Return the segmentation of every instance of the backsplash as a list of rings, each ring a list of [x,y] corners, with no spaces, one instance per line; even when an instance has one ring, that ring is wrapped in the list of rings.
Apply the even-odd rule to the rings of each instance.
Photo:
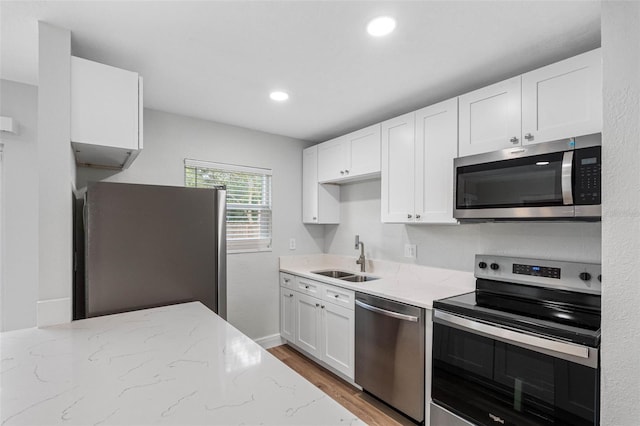
[[[473,272],[474,255],[478,253],[601,263],[601,222],[535,222],[483,223],[452,225],[416,225],[382,224],[380,217],[380,180],[371,180],[341,186],[341,223],[337,225],[325,225],[325,253],[352,256],[358,256],[354,246],[354,237],[357,233],[365,245],[365,253],[368,259],[377,259]],[[405,244],[416,244],[417,254],[415,259],[403,257]]]

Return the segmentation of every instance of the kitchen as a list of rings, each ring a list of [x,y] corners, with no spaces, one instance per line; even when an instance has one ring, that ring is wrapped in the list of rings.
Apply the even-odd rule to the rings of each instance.
[[[456,226],[381,225],[379,181],[368,181],[342,186],[341,217],[351,219],[338,225],[303,225],[300,219],[301,149],[314,144],[247,129],[253,126],[249,121],[236,127],[196,118],[196,113],[173,114],[150,108],[145,110],[145,148],[129,169],[120,173],[79,168],[76,180],[80,188],[86,181],[107,178],[114,181],[175,185],[184,184],[183,159],[190,158],[266,167],[274,169],[274,236],[272,252],[229,256],[229,317],[229,321],[250,337],[256,339],[278,334],[277,257],[295,254],[327,253],[354,257],[353,236],[358,233],[367,245],[367,258],[404,262],[403,249],[406,243],[416,244],[418,264],[471,272],[475,253],[491,253],[602,262],[606,278],[603,294],[603,424],[631,424],[637,404],[637,376],[631,375],[638,332],[632,325],[638,323],[633,307],[638,300],[632,276],[637,270],[637,199],[629,198],[637,176],[630,165],[637,161],[636,124],[619,124],[620,115],[630,120],[637,105],[617,93],[636,83],[628,54],[634,52],[633,38],[621,39],[633,25],[633,14],[617,3],[600,3],[604,74],[604,157],[612,166],[604,177],[603,221],[599,223],[491,223]],[[68,210],[68,178],[58,178],[55,173],[73,173],[68,152],[54,146],[38,147],[35,143],[34,128],[44,125],[36,121],[37,93],[32,86],[6,85],[3,80],[3,110],[11,104],[9,96],[26,111],[18,121],[25,125],[26,144],[14,144],[3,134],[4,152],[3,177],[5,209],[11,209],[15,197],[28,205],[18,223],[11,220],[20,214],[4,211],[3,302],[3,317],[9,309],[20,310],[27,319],[12,328],[35,326],[35,301],[68,297],[69,288],[54,284],[68,282],[67,271],[59,269],[64,260],[58,252],[61,242],[70,237],[64,232],[65,218],[57,212]],[[4,285],[11,282],[7,277],[20,264],[29,285],[19,287],[16,298],[5,294]],[[457,87],[456,79],[450,79],[449,86],[435,101],[481,87],[480,81],[472,87]],[[344,125],[343,131],[332,129],[313,138],[319,143],[355,128]],[[24,230],[26,239],[14,246],[6,247],[16,230]],[[378,117],[366,117],[360,125],[398,115],[388,111]],[[514,66],[500,77],[506,77],[535,68],[521,69]],[[154,73],[138,70],[142,74],[147,88]],[[20,164],[9,161],[13,152],[24,156]],[[415,101],[415,108],[433,103],[423,97]],[[91,47],[80,44],[73,49],[87,49],[84,56],[91,57]],[[28,251],[30,247],[39,247],[39,261]],[[296,251],[289,250],[289,238],[296,238]],[[545,64],[573,55],[569,53],[563,57],[545,58]],[[599,37],[584,49],[599,47]],[[17,172],[23,180],[21,185],[13,184]],[[630,188],[624,196],[617,189]],[[269,282],[261,285],[264,276],[269,276]],[[629,43],[630,47],[621,47],[615,43]],[[498,77],[482,83],[491,83],[502,79]],[[607,131],[617,137],[607,138]]]

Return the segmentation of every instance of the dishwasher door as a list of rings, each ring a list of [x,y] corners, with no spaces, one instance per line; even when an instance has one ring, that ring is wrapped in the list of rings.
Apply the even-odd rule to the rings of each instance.
[[[355,310],[355,382],[365,390],[418,422],[424,422],[425,402],[425,310],[420,308],[361,293],[356,293]]]

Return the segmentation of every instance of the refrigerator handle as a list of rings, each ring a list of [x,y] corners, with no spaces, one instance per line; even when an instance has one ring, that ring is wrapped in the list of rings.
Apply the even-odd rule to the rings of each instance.
[[[227,294],[226,271],[226,256],[227,252],[226,241],[226,189],[217,188],[217,227],[216,231],[217,237],[217,262],[218,266],[217,271],[217,314],[223,319],[227,320]]]

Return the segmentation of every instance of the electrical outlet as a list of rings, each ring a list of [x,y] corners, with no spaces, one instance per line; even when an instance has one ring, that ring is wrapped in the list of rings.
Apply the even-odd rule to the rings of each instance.
[[[411,258],[415,259],[417,255],[417,246],[414,244],[405,244],[404,249],[404,257]]]
[[[296,242],[295,238],[290,238],[289,245],[289,249],[291,250],[295,250],[296,248]]]

